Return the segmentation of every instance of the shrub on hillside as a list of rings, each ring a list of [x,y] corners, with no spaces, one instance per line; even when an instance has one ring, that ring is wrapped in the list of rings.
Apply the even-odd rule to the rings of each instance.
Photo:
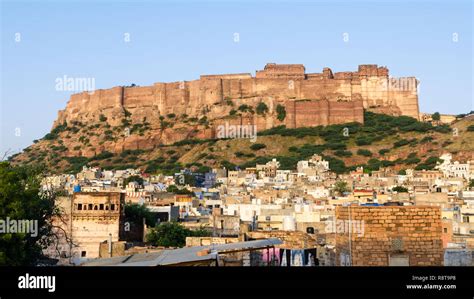
[[[265,115],[269,111],[268,106],[263,102],[261,102],[257,105],[256,110],[257,114],[261,115]]]
[[[366,149],[359,149],[357,152],[358,155],[363,156],[370,157],[372,156],[372,152]]]
[[[255,150],[253,151],[257,151],[261,149],[266,148],[266,145],[265,144],[255,143],[256,144],[252,144],[250,147],[250,149]]]

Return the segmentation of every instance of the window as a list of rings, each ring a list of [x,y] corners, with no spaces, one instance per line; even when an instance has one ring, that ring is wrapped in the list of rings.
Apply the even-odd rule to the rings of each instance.
[[[444,233],[447,233],[448,232],[447,228],[443,228]]]
[[[93,204],[88,204],[88,210],[93,210]]]
[[[98,210],[98,206],[96,205],[94,205],[94,210]]]
[[[99,210],[104,210],[104,204],[100,204],[99,206]]]
[[[81,257],[86,257],[86,251],[81,251]]]
[[[109,204],[105,205],[105,210],[109,210],[109,205],[107,205]]]
[[[463,222],[468,223],[469,223],[469,216],[463,216]]]
[[[115,209],[115,204],[111,204],[111,210],[114,211]]]
[[[403,239],[401,238],[395,238],[391,240],[391,249],[394,251],[402,251],[403,249]]]
[[[82,210],[82,204],[77,204],[77,210]]]

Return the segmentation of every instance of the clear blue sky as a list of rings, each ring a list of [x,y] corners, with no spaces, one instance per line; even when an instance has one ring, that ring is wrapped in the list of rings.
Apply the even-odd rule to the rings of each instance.
[[[264,1],[256,3],[250,1],[208,2],[96,1],[73,2],[65,1],[1,1],[1,125],[0,154],[9,149],[17,151],[49,132],[59,110],[64,108],[71,92],[55,91],[56,78],[66,75],[70,77],[94,77],[97,88],[108,88],[118,85],[148,85],[153,83],[197,79],[200,74],[211,74],[241,72],[254,72],[268,62],[285,63],[304,63],[308,72],[320,72],[326,65],[335,72],[356,70],[359,64],[376,64],[388,66],[391,76],[416,76],[420,81],[420,111],[458,114],[474,110],[473,97],[472,22],[473,10],[471,0],[461,1],[336,1]],[[124,33],[130,33],[130,43],[124,43]],[[21,42],[15,42],[15,33],[21,33]],[[240,41],[234,43],[234,33],[239,33]],[[453,32],[458,34],[458,42],[453,42]],[[348,33],[349,42],[343,40],[343,33]],[[20,136],[16,136],[15,128],[21,128]]]

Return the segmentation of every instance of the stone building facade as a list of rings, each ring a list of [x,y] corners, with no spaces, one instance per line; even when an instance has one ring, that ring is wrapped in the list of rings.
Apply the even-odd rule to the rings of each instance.
[[[124,194],[116,192],[96,192],[94,193],[75,193],[72,202],[72,226],[71,237],[78,245],[73,251],[74,255],[79,257],[94,258],[99,257],[99,251],[100,243],[111,238],[111,242],[115,242],[119,241],[120,226],[124,215],[123,207],[124,203]]]
[[[371,266],[443,266],[443,247],[442,232],[441,211],[440,207],[418,206],[357,206],[343,207],[336,207],[336,220],[342,229],[336,232],[336,265]]]

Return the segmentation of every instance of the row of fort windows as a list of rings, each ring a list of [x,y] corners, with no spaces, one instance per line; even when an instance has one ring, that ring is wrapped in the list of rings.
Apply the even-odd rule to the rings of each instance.
[[[75,204],[75,210],[92,210],[111,211],[115,211],[116,209],[116,204],[85,204],[77,203],[79,204]]]

